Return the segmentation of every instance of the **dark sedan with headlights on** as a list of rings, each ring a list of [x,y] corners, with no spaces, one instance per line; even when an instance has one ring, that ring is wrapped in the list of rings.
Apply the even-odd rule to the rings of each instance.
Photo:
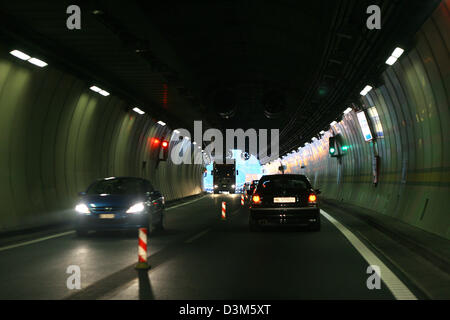
[[[164,198],[160,192],[155,190],[149,181],[141,178],[127,177],[111,177],[98,180],[91,184],[85,192],[80,192],[80,198],[75,208],[77,215],[75,225],[77,235],[85,235],[91,230],[136,230],[142,227],[148,228],[149,233],[154,229],[164,229],[164,209],[165,203]]]
[[[249,208],[250,212],[249,219],[250,230],[255,231],[263,226],[286,225],[292,225],[309,227],[311,231],[319,231],[321,226],[320,221],[320,211],[317,201],[317,196],[321,191],[313,189],[309,180],[306,176],[295,174],[279,174],[275,175],[266,175],[261,178],[255,190],[252,195]]]

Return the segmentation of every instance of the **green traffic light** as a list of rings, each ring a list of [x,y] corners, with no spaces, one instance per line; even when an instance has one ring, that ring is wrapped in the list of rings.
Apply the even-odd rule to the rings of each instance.
[[[345,145],[342,147],[343,152],[344,151],[347,151],[349,147]]]
[[[335,148],[331,147],[329,150],[330,153],[333,154],[335,153]]]

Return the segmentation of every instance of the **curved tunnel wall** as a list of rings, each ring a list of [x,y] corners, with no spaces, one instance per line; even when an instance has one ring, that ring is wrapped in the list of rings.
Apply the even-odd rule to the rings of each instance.
[[[138,176],[148,178],[156,189],[161,190],[167,201],[201,193],[203,188],[203,165],[175,165],[169,160],[160,162],[156,169],[157,155],[150,146],[151,137],[171,134],[167,128],[156,124],[146,115],[142,116],[127,110],[128,104],[112,95],[104,97],[88,89],[90,85],[70,75],[50,66],[41,69],[10,56],[6,48],[0,48],[0,232],[64,221],[71,217],[78,192],[84,190],[94,179],[111,176]]]
[[[406,51],[396,64],[388,68],[382,75],[382,83],[360,100],[365,110],[375,105],[384,133],[384,138],[378,138],[375,143],[365,141],[355,112],[350,112],[320,139],[281,160],[287,167],[286,172],[306,173],[315,187],[320,188],[324,197],[335,199],[370,209],[399,219],[410,224],[450,239],[450,211],[448,203],[450,192],[450,150],[449,145],[450,127],[449,103],[450,83],[450,1],[445,0],[416,34],[415,48]],[[333,134],[341,133],[350,150],[338,160],[329,156],[328,138]],[[375,155],[380,157],[378,185],[373,185],[372,162]],[[266,173],[278,172],[279,161],[264,167]]]

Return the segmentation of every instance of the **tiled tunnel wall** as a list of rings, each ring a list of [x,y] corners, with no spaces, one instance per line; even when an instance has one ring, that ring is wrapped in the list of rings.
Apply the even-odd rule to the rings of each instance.
[[[203,165],[175,165],[170,161],[161,161],[156,169],[157,153],[150,147],[150,139],[154,136],[171,135],[170,131],[154,123],[148,115],[141,116],[127,109],[129,105],[112,94],[105,97],[91,91],[88,84],[51,66],[41,69],[10,56],[6,48],[0,47],[0,232],[8,231],[66,221],[73,215],[73,208],[79,192],[85,190],[87,186],[97,178],[113,176],[138,176],[147,178],[163,193],[167,201],[201,193]],[[191,145],[187,140],[182,143]]]
[[[450,150],[449,145],[450,127],[449,104],[450,82],[450,1],[445,0],[417,33],[415,47],[411,50],[406,51],[397,63],[387,69],[382,76],[382,83],[360,100],[365,110],[375,106],[382,126],[384,137],[376,139],[376,143],[365,141],[355,112],[348,113],[319,140],[315,140],[282,160],[287,167],[287,172],[308,174],[314,186],[321,189],[323,196],[374,210],[382,214],[392,216],[417,227],[450,239],[450,211],[448,203],[450,195]],[[346,154],[340,159],[329,157],[329,143],[328,138],[333,132],[341,134],[349,148]],[[376,187],[373,183],[372,164],[376,153],[379,157],[379,181]],[[264,167],[266,173],[278,172],[279,160]],[[366,113],[367,117],[374,128],[375,121]]]

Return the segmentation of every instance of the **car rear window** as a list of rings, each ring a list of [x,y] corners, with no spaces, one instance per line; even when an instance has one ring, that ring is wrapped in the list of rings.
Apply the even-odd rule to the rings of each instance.
[[[264,180],[259,182],[257,189],[257,193],[262,194],[268,194],[275,193],[283,191],[292,192],[296,191],[299,192],[310,190],[311,186],[307,179],[303,177],[286,177],[279,176],[275,177],[269,177]]]
[[[91,195],[98,194],[141,194],[146,192],[143,180],[137,179],[115,179],[111,180],[102,180],[95,183],[87,189],[87,194],[93,194]]]

